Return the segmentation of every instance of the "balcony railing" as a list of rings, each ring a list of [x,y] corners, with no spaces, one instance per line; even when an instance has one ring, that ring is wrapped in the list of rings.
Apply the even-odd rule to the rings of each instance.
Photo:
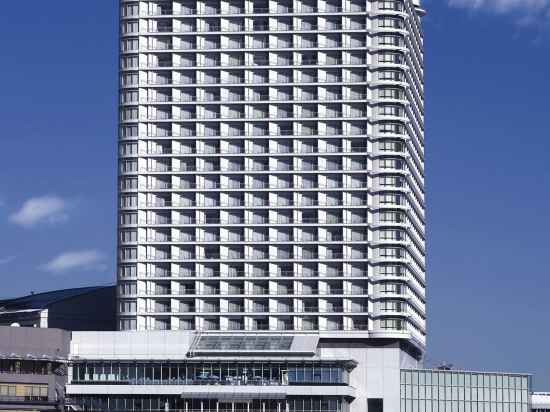
[[[297,256],[293,256],[292,254],[286,254],[256,255],[252,254],[248,255],[243,254],[232,254],[228,255],[220,254],[216,254],[196,255],[192,253],[187,254],[163,255],[156,255],[140,256],[139,260],[148,261],[170,261],[179,260],[186,261],[219,260],[268,260],[272,261],[277,260],[301,261],[306,260],[346,260],[367,259],[367,254],[361,254],[347,255],[345,254],[333,254],[329,256],[321,254],[313,254]],[[403,259],[406,257],[402,257],[398,259]],[[385,258],[386,260],[391,258]]]
[[[283,130],[276,132],[270,132],[266,130],[264,131],[256,131],[250,134],[243,135],[243,137],[248,137],[252,138],[257,137],[292,137],[296,138],[317,136],[330,137],[340,137],[343,135],[342,130],[330,130],[322,134],[315,131],[310,132],[312,133],[295,133],[291,130]],[[129,136],[120,139],[155,138],[189,137],[200,139],[206,137],[216,138],[233,137],[237,136],[233,134],[195,134],[190,133],[186,134],[180,133],[180,134],[169,132],[162,132],[164,133],[150,134],[144,134],[137,136]],[[352,136],[362,136],[367,135],[367,130],[354,130],[346,134],[347,137]]]
[[[326,31],[360,31],[364,30],[368,27],[363,24],[349,24],[343,25],[339,24],[327,25],[308,24],[296,25],[275,25],[255,24],[252,26],[237,25],[229,26],[223,26],[213,25],[202,27],[188,26],[180,27],[178,31],[173,27],[167,31],[168,28],[146,30],[145,33],[165,33],[169,32],[178,33],[189,33],[189,34],[201,32],[202,33],[231,32],[296,32],[313,31],[311,32]]]
[[[151,17],[167,16],[178,17],[187,17],[195,15],[237,15],[250,13],[259,14],[299,14],[322,13],[362,13],[366,12],[366,8],[361,5],[354,5],[342,8],[334,5],[325,5],[325,7],[320,8],[312,6],[290,7],[277,5],[277,7],[269,8],[265,8],[255,7],[251,9],[236,7],[232,7],[225,9],[217,8],[207,8],[200,10],[188,8],[182,9],[181,13],[175,14],[173,9],[153,10],[145,13],[146,16]],[[398,11],[392,8],[379,9],[381,10]]]
[[[372,188],[373,186],[366,183],[360,183],[348,185],[336,184],[321,185],[315,184],[304,184],[300,185],[282,184],[272,184],[264,183],[252,185],[247,185],[237,182],[230,185],[224,185],[217,183],[205,184],[201,185],[195,184],[176,184],[138,185],[138,189],[143,190],[195,190],[234,189],[268,189],[293,190],[297,189],[310,190],[343,189],[357,189]],[[388,185],[384,187],[392,187],[395,185]],[[126,190],[136,190],[134,188]]]
[[[365,153],[370,150],[366,147],[353,147],[349,148],[337,147],[330,147],[320,148],[307,146],[303,146],[297,149],[293,149],[284,147],[275,149],[266,147],[260,148],[257,146],[251,149],[235,148],[212,151],[202,150],[198,150],[195,148],[188,148],[184,150],[173,150],[170,148],[157,150],[139,151],[137,154],[144,156],[160,156],[164,155],[168,156],[181,155],[215,155],[238,154],[243,154],[252,155],[256,154],[260,155],[267,154],[286,154],[290,155],[305,154],[314,154],[318,153],[322,154],[331,153],[337,154],[342,153]],[[128,156],[135,156],[135,154],[128,154]]]
[[[354,277],[363,278],[368,276],[368,272],[360,272],[352,273],[340,271],[332,273],[316,272],[318,271],[308,272],[301,272],[287,271],[273,272],[257,273],[241,271],[229,272],[213,271],[215,272],[183,272],[165,272],[140,274],[139,277],[170,278],[254,278],[282,278],[286,277],[301,278],[307,278],[320,277],[324,278],[339,277]],[[390,276],[388,275],[380,275],[383,276]],[[394,275],[397,276],[404,276],[402,275]]]

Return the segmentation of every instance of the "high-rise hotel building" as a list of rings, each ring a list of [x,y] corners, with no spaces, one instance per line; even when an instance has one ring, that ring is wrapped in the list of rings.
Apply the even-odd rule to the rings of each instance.
[[[61,389],[55,405],[58,410],[92,412],[519,412],[548,409],[548,395],[532,395],[531,376],[523,374],[420,369],[425,346],[425,298],[423,154],[423,59],[420,0],[120,0],[121,14],[119,177],[118,331],[71,331],[61,344],[47,341],[39,353],[66,347],[62,363],[55,389]],[[29,333],[1,330],[0,334],[13,338],[0,340],[0,403],[11,410],[30,400],[17,395],[34,356],[15,342],[29,340]]]
[[[314,333],[323,338],[376,338],[403,339],[422,349],[425,343],[425,244],[422,8],[416,0],[121,0],[120,33],[120,67],[118,321],[120,330],[185,330],[258,334],[285,330],[290,334]]]

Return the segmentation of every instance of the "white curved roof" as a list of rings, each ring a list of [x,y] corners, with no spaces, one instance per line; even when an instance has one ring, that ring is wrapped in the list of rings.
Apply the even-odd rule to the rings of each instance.
[[[534,409],[550,409],[550,393],[546,392],[534,392],[532,395],[531,404],[531,408]]]

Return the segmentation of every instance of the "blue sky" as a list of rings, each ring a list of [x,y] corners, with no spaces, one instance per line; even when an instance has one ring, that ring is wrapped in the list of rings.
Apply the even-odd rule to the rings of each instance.
[[[548,361],[550,271],[549,267],[550,133],[548,128],[550,85],[550,0],[434,0],[424,0],[429,13],[425,20],[427,131],[426,129],[429,275],[429,347],[428,362],[448,361],[460,368],[525,371],[536,373],[536,387],[550,390],[550,365]],[[9,296],[47,289],[113,282],[115,252],[116,162],[117,18],[116,2],[105,0],[86,2],[86,7],[74,7],[74,1],[59,0],[52,2],[23,2],[6,2],[0,16],[1,59],[0,94],[1,146],[0,155],[0,276],[3,281],[0,296]]]

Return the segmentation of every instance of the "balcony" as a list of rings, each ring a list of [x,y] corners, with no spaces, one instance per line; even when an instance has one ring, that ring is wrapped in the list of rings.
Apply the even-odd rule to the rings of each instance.
[[[354,323],[354,324],[344,329],[347,331],[367,331],[370,329],[368,323]]]

